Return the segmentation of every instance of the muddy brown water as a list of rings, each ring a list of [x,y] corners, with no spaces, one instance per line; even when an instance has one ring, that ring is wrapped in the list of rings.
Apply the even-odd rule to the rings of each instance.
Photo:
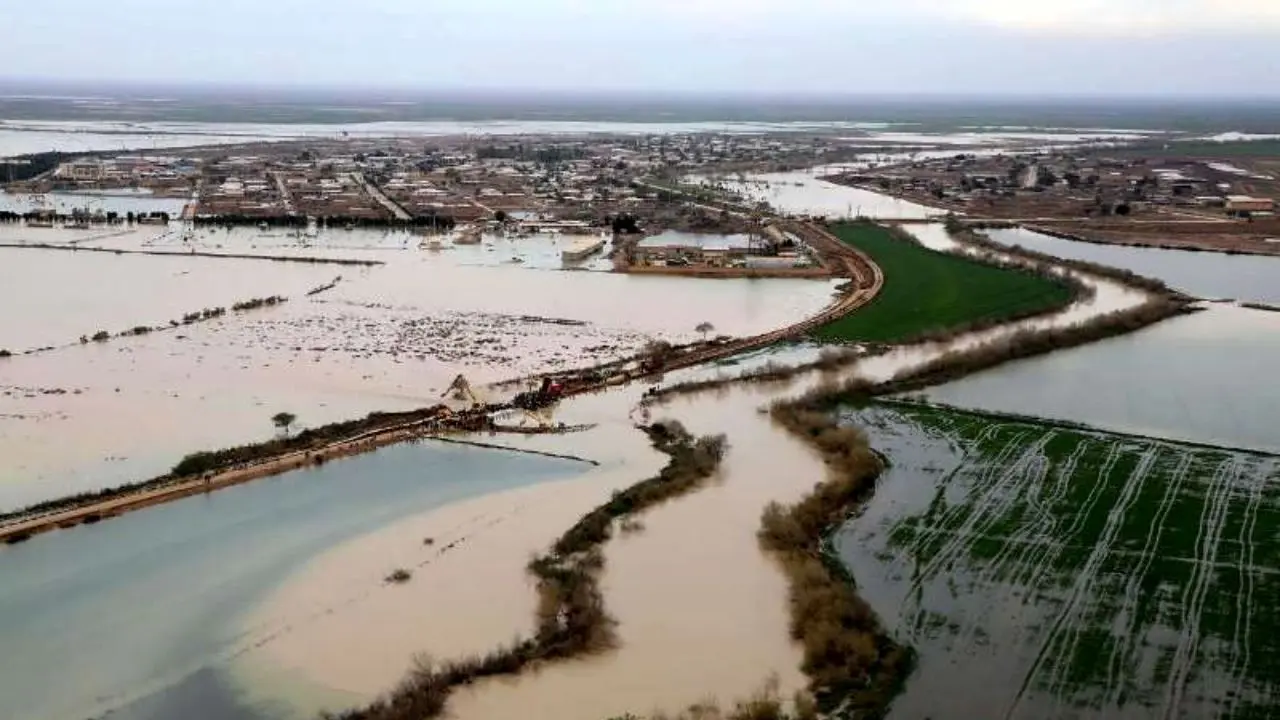
[[[1,323],[19,343],[71,342],[73,346],[47,353],[0,360],[0,451],[7,463],[0,479],[0,507],[11,509],[44,499],[135,481],[163,473],[188,452],[258,441],[274,432],[268,419],[280,410],[297,414],[303,427],[359,417],[371,411],[405,409],[434,404],[455,374],[464,373],[475,384],[606,361],[632,354],[652,336],[685,342],[701,337],[694,328],[705,320],[724,334],[751,336],[816,313],[833,298],[834,282],[801,280],[708,282],[681,278],[640,278],[608,273],[543,271],[515,266],[472,266],[420,249],[381,249],[384,233],[329,231],[357,249],[332,249],[333,256],[374,256],[387,264],[371,268],[183,257],[123,256],[32,250],[4,250],[2,271],[18,281],[0,290],[21,313],[5,313]],[[111,332],[174,318],[197,309],[270,294],[289,294],[290,303],[145,336],[79,346],[78,337],[102,325]],[[173,230],[146,230],[102,241],[122,248],[171,243]],[[311,298],[303,293],[340,275],[343,280],[332,290]],[[229,252],[243,251],[252,241],[239,230],[226,245]],[[70,287],[34,279],[56,270],[73,281]],[[316,252],[293,241],[291,252],[301,255]]]
[[[672,417],[699,433],[726,433],[731,446],[720,480],[709,487],[643,514],[641,532],[618,536],[605,546],[604,600],[619,624],[620,648],[604,655],[548,666],[536,674],[511,681],[479,683],[453,697],[451,715],[462,718],[509,717],[601,718],[631,712],[679,709],[711,697],[727,701],[745,697],[776,676],[784,693],[803,687],[798,648],[789,640],[785,583],[780,572],[759,549],[756,538],[760,515],[770,501],[796,501],[823,478],[823,465],[807,447],[778,430],[760,410],[774,399],[792,396],[824,379],[815,373],[790,384],[741,386],[681,399],[653,410],[654,418]],[[296,708],[332,707],[333,691],[365,698],[394,684],[404,669],[375,661],[376,643],[349,642],[359,628],[372,626],[375,637],[389,637],[394,630],[373,605],[348,607],[335,617],[309,627],[304,636],[273,642],[238,674],[251,697],[261,700],[286,696]],[[391,553],[387,544],[406,549],[416,541],[406,526],[335,551],[286,585],[263,606],[274,617],[297,617],[327,586]],[[491,623],[460,630],[449,611],[413,621],[421,649],[451,646],[469,651],[475,645],[456,638],[509,638],[530,626],[530,615],[512,611],[500,622],[482,612],[458,612],[462,626],[486,616]],[[567,401],[556,417],[567,422],[619,423],[633,411],[640,387]],[[949,346],[926,346],[871,359],[844,373],[882,379],[943,353]],[[532,545],[495,540],[473,554],[463,545],[453,562],[498,563],[515,569],[530,556]],[[635,465],[653,451],[623,448],[588,437],[535,440],[540,443],[568,442],[595,450],[597,459]],[[434,582],[431,568],[420,578],[432,588],[423,591],[442,612],[474,601],[473,592],[458,583]],[[1038,323],[1072,322],[1111,308],[1081,307]],[[529,583],[521,572],[489,586],[506,595]],[[668,378],[668,382],[715,375],[724,369],[699,369]],[[291,680],[291,692],[273,690],[273,666]],[[356,648],[354,656],[305,651],[307,647]],[[541,528],[542,509],[513,522]],[[392,656],[404,657],[412,643],[393,642]],[[979,335],[989,339],[1011,330],[1001,329]],[[367,673],[350,669],[367,661]],[[793,358],[807,351],[787,350]],[[527,600],[512,607],[525,611]],[[504,532],[519,535],[511,525]]]

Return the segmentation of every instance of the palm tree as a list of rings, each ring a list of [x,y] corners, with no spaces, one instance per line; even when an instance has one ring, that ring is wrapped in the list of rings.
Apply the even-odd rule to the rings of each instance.
[[[708,334],[716,329],[710,322],[705,321],[696,326],[695,331],[702,335],[705,343]]]
[[[273,416],[271,420],[274,426],[282,432],[285,437],[288,437],[292,425],[296,422],[297,418],[294,414],[286,412],[280,412]]]

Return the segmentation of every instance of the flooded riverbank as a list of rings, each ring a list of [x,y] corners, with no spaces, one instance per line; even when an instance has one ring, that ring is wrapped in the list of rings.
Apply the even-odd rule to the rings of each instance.
[[[80,720],[168,691],[187,682],[191,693],[230,682],[226,663],[252,645],[242,622],[257,600],[315,555],[345,541],[418,512],[475,496],[577,475],[588,467],[579,462],[429,443],[407,445],[140,512],[123,521],[56,532],[35,542],[0,550],[0,643],[7,649],[0,661],[0,715],[17,720]],[[394,565],[344,590],[352,594],[394,591],[379,584]],[[142,720],[189,715],[185,712],[151,714],[155,700],[114,716]],[[223,718],[209,705],[205,717]]]
[[[1010,245],[1018,245],[1063,258],[1084,260],[1124,269],[1165,281],[1169,286],[1197,297],[1280,304],[1280,258],[1257,256],[1104,245],[1062,239],[1023,229],[984,231],[995,241]]]
[[[1167,321],[1135,334],[1016,363],[926,391],[931,400],[957,406],[1072,421],[1136,434],[1280,452],[1280,441],[1273,429],[1279,416],[1280,389],[1271,378],[1280,359],[1280,315],[1228,306],[1213,306],[1204,312]]]
[[[690,178],[691,182],[710,181],[744,197],[751,202],[763,202],[782,213],[843,218],[865,217],[875,219],[921,219],[944,215],[941,211],[876,193],[841,185],[824,180],[807,171],[793,171],[776,173],[757,173],[709,178],[699,177]]]

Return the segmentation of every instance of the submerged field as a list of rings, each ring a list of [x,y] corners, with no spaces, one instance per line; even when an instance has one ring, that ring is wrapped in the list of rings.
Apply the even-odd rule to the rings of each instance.
[[[861,223],[848,223],[835,226],[832,231],[843,241],[867,253],[884,270],[885,287],[870,305],[819,330],[817,336],[827,340],[894,342],[959,327],[1021,316],[1067,305],[1074,295],[1068,286],[1030,273],[991,266],[972,260],[931,250],[913,242],[896,237],[884,227]]]
[[[1269,486],[1280,478],[1280,458],[906,404],[879,404],[850,415],[893,464],[864,513],[839,531],[834,544],[869,602],[901,640],[916,647],[921,664],[892,710],[895,717],[1206,717],[1271,718],[1280,702],[1280,620],[1270,610],[1270,598],[1280,597],[1280,496]]]

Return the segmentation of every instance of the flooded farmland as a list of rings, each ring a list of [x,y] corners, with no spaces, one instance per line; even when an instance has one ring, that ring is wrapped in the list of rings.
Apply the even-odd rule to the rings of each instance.
[[[685,342],[701,337],[695,328],[704,321],[728,335],[750,335],[780,327],[817,312],[833,298],[835,282],[795,280],[730,280],[720,281],[553,270],[506,263],[484,264],[485,256],[556,253],[555,238],[488,239],[475,249],[433,252],[388,233],[326,231],[311,245],[333,245],[326,251],[303,245],[304,238],[272,237],[273,247],[259,247],[253,230],[219,233],[220,253],[375,258],[383,265],[362,267],[181,256],[188,253],[176,232],[139,230],[91,241],[113,250],[171,249],[176,257],[4,248],[0,272],[14,280],[0,289],[8,306],[24,308],[0,319],[0,347],[11,344],[13,353],[54,344],[55,351],[5,358],[0,390],[0,453],[9,459],[8,472],[0,481],[0,508],[10,510],[53,497],[145,479],[166,471],[186,453],[264,439],[273,431],[267,419],[280,410],[296,413],[303,427],[350,419],[370,412],[424,407],[437,403],[451,379],[463,372],[475,385],[629,356],[652,337]],[[289,302],[171,328],[186,313],[278,293]],[[82,237],[69,230],[23,229],[25,234],[59,243]],[[164,327],[138,337],[117,335],[139,325]],[[78,341],[101,328],[114,336],[104,343]],[[51,272],[70,283],[35,281]],[[331,289],[308,295],[341,277]]]
[[[847,413],[846,420],[863,428],[892,464],[865,510],[836,534],[832,545],[856,577],[861,593],[899,637],[919,651],[919,663],[890,717],[970,718],[975,717],[1268,717],[1280,691],[1276,681],[1280,660],[1277,630],[1263,604],[1280,589],[1275,570],[1280,551],[1269,528],[1280,522],[1280,502],[1266,489],[1280,478],[1280,464],[1275,456],[1158,441],[1077,428],[990,417],[914,405],[882,404]]]

